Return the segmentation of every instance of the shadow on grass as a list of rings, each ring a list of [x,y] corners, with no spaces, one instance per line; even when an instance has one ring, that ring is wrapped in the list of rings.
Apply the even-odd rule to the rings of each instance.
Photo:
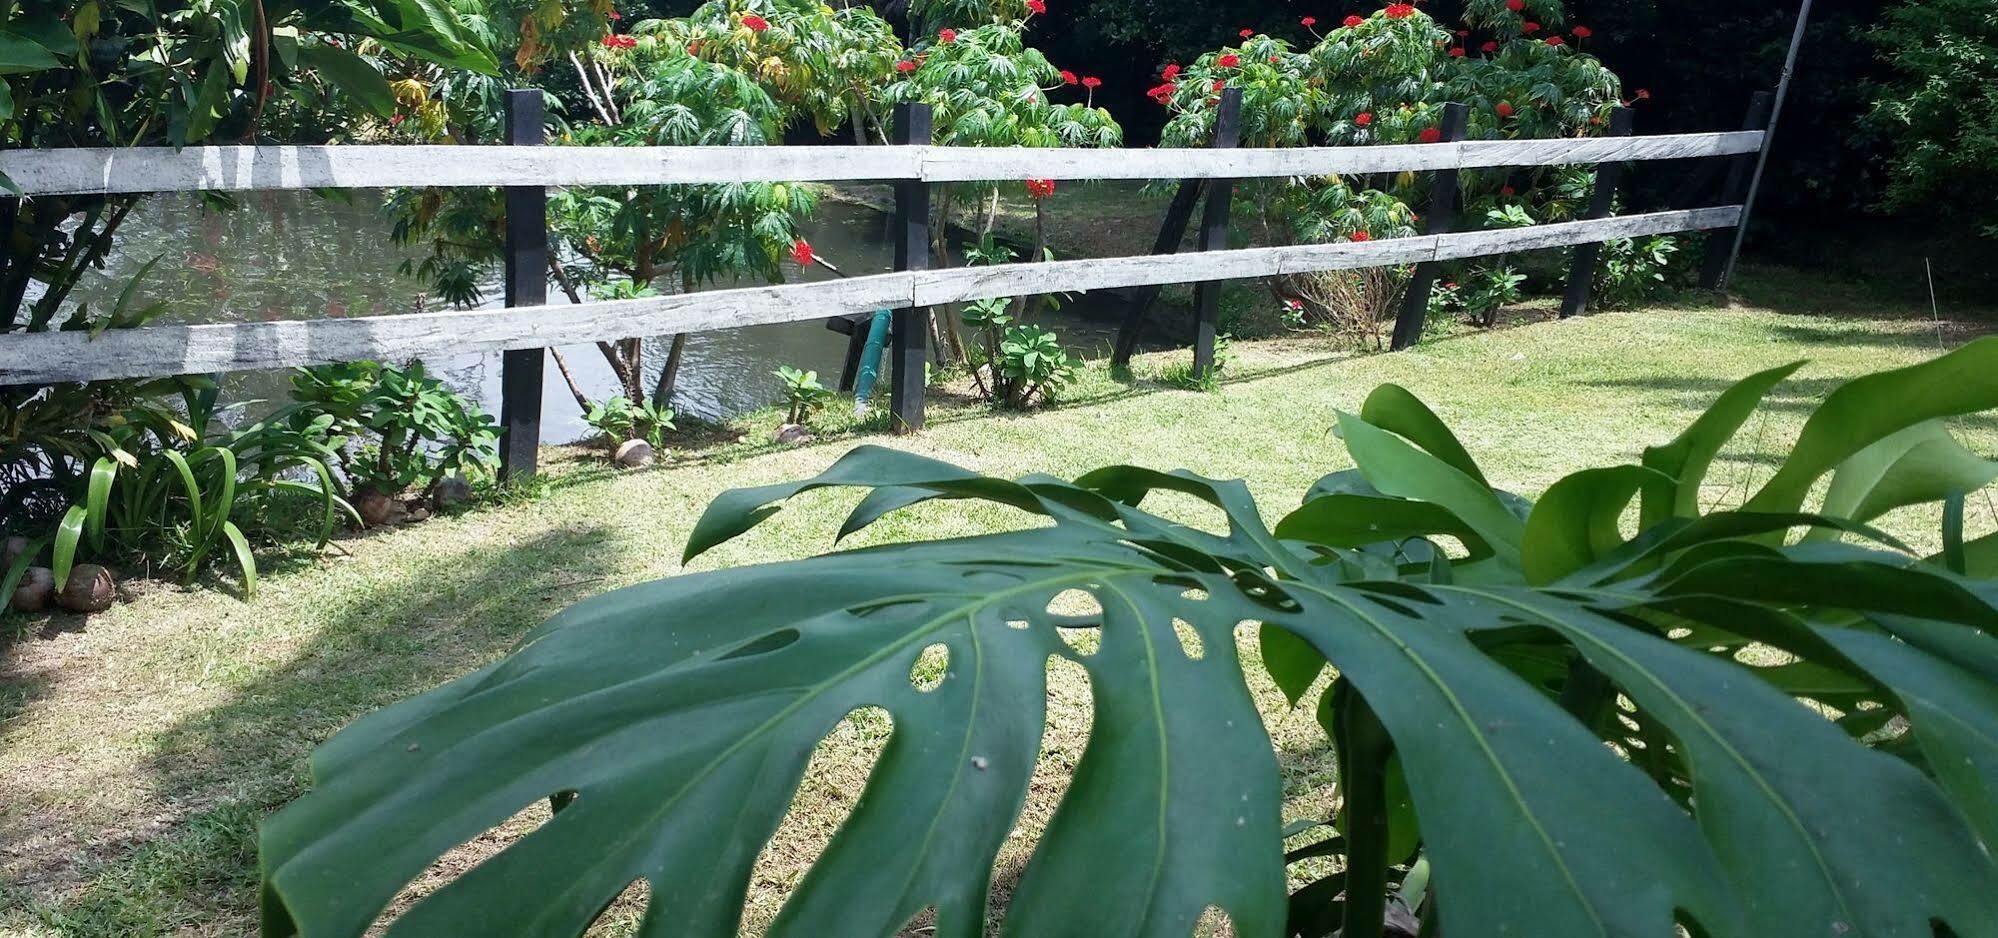
[[[146,831],[98,832],[98,860],[85,870],[90,885],[57,901],[12,888],[0,895],[50,934],[76,938],[153,936],[193,928],[205,934],[253,933],[257,895],[255,838],[258,821],[308,787],[307,759],[312,749],[353,719],[488,663],[511,647],[518,637],[566,605],[603,589],[595,572],[617,562],[610,530],[578,526],[502,547],[484,541],[429,558],[369,595],[328,604],[333,613],[287,661],[237,687],[224,702],[182,719],[151,739],[146,766],[156,802],[173,808]],[[23,882],[38,878],[27,869]]]

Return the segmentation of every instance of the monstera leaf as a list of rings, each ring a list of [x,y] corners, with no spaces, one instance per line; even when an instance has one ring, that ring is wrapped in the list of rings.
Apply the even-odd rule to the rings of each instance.
[[[1241,935],[1386,935],[1390,922],[1448,938],[1534,935],[1915,936],[1984,934],[1998,917],[1998,721],[1998,585],[1950,572],[1862,523],[1882,510],[1991,478],[1937,421],[1992,406],[1998,346],[1982,342],[1918,368],[1860,380],[1833,394],[1785,467],[1744,511],[1699,514],[1696,497],[1707,467],[1789,369],[1748,378],[1678,440],[1647,452],[1641,465],[1586,470],[1557,482],[1535,504],[1495,489],[1442,422],[1407,391],[1386,387],[1337,423],[1358,467],[1326,478],[1293,515],[1269,526],[1243,484],[1129,467],[1008,482],[895,450],[859,447],[815,480],[726,493],[700,519],[689,557],[751,529],[787,499],[825,486],[869,488],[841,534],[927,499],[980,499],[1021,509],[1039,526],[978,537],[900,544],[668,579],[584,601],[536,630],[504,661],[357,722],[318,750],[311,792],[269,819],[262,834],[266,935],[357,936],[435,859],[544,798],[561,806],[548,822],[408,908],[388,935],[579,935],[635,880],[649,888],[641,935],[736,935],[754,860],[778,828],[816,745],[856,708],[883,708],[894,726],[862,798],[771,925],[776,935],[891,935],[929,908],[939,936],[980,936],[995,913],[1009,935],[1187,935],[1211,906]],[[1002,907],[992,909],[993,865],[1023,806],[1044,728],[1047,664],[1059,657],[1087,672],[1095,709],[1089,740],[1066,793]],[[1277,763],[1237,654],[1248,639],[1292,702],[1314,704],[1335,743],[1340,779],[1322,814],[1285,824]],[[1226,515],[1225,532],[1180,525],[1141,508],[1158,491],[1194,496]],[[1339,869],[1287,894],[1287,862],[1324,857]],[[1830,475],[1824,506],[1812,513],[1791,493]],[[1321,823],[1332,835],[1285,855],[1285,838]],[[1873,400],[1948,386],[1948,401]],[[940,681],[918,670],[943,655]]]

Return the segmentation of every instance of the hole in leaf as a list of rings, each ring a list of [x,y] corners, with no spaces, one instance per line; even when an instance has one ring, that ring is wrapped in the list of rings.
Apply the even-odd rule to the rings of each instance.
[[[777,651],[798,641],[802,634],[795,628],[785,628],[756,638],[722,655],[719,660],[725,661],[757,656]]]
[[[1101,604],[1093,594],[1081,589],[1067,589],[1052,598],[1047,605],[1047,611],[1052,614],[1074,618],[1100,618],[1104,612]]]
[[[950,657],[948,646],[937,642],[925,648],[916,658],[911,668],[910,679],[912,686],[919,692],[927,693],[935,690],[947,676]]]
[[[1008,619],[1005,624],[1010,628],[1018,630],[1024,630],[1029,628],[1031,624],[1027,619]]]
[[[1198,630],[1190,623],[1183,619],[1176,617],[1172,620],[1173,627],[1183,652],[1190,660],[1200,660],[1204,658],[1205,650]]]
[[[1084,666],[1058,655],[1050,655],[1046,664],[1047,695],[1039,752],[1023,804],[1006,841],[995,860],[988,926],[997,926],[1028,861],[1072,781],[1077,766],[1089,743],[1094,713],[1091,680]],[[998,927],[988,927],[986,934],[998,934]]]
[[[1231,920],[1225,911],[1216,906],[1208,906],[1196,921],[1191,932],[1192,938],[1234,938],[1235,934]]]
[[[1100,630],[1092,628],[1058,628],[1057,633],[1061,638],[1078,656],[1087,657],[1094,655],[1100,647],[1101,641]]]
[[[1210,594],[1204,589],[1196,587],[1187,589],[1180,594],[1182,599],[1193,601],[1204,601],[1210,598]]]
[[[420,875],[407,884],[377,917],[369,934],[379,934],[421,901],[444,888],[468,871],[492,859],[514,843],[550,821],[553,814],[548,797],[538,797],[505,820],[441,855]]]
[[[852,814],[894,730],[892,717],[880,707],[863,707],[849,712],[815,747],[783,819],[759,853],[745,901],[741,934],[764,934],[786,900],[838,830]]]
[[[640,877],[627,886],[603,911],[584,933],[585,938],[611,938],[638,934],[646,914],[650,899],[650,889],[648,880]]]

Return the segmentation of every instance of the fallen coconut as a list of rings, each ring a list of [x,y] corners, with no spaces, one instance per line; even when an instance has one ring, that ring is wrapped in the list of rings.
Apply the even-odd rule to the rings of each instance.
[[[376,527],[387,523],[395,509],[395,501],[388,495],[373,491],[364,491],[356,494],[352,503],[364,527]]]
[[[64,609],[79,613],[97,613],[109,609],[116,599],[115,581],[108,569],[97,564],[77,564],[71,569],[68,581],[57,595],[57,601]]]
[[[34,613],[47,609],[54,590],[54,581],[52,571],[44,567],[30,567],[24,573],[17,586],[11,601],[13,607],[17,612]]]
[[[805,426],[797,424],[786,424],[779,428],[774,438],[774,442],[785,445],[797,446],[813,441],[814,437]]]
[[[614,455],[615,464],[625,468],[640,468],[652,465],[655,460],[655,453],[650,444],[643,440],[629,440],[619,445]]]

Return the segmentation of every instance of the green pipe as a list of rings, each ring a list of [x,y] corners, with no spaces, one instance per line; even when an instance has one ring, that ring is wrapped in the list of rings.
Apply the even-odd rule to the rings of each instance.
[[[885,345],[890,329],[892,314],[889,310],[876,311],[872,319],[855,377],[855,410],[858,415],[864,410],[878,378]]]

